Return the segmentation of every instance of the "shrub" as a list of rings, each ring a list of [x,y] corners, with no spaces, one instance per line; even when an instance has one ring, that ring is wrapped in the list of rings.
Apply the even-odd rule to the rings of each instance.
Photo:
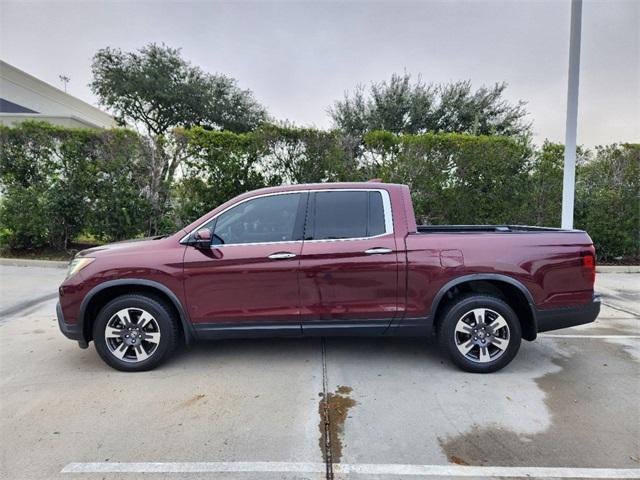
[[[361,140],[336,132],[268,125],[244,134],[198,128],[175,130],[171,136],[148,139],[125,129],[103,130],[68,129],[28,121],[15,128],[0,127],[0,189],[0,242],[13,248],[65,247],[79,235],[88,235],[107,242],[164,231],[174,231],[238,194],[265,186],[292,183],[352,181],[380,178],[388,182],[405,183],[410,186],[419,223],[444,224],[506,223],[560,226],[564,146],[547,142],[537,150],[521,140],[508,137],[444,133],[438,134],[398,135],[383,131],[368,132]],[[622,144],[578,152],[575,226],[590,232],[601,259],[640,255],[640,145]],[[157,167],[170,164],[171,171]],[[157,162],[157,154],[166,156]]]
[[[45,203],[45,198],[40,191],[31,186],[20,188],[10,186],[3,193],[3,197],[0,206],[1,244],[6,245],[13,249],[20,249],[41,248],[48,245],[48,223],[47,207]]]
[[[386,132],[374,132],[365,136],[365,145],[372,153],[367,168],[372,176],[383,178],[385,181],[408,184],[412,191],[415,211],[419,221],[432,224],[521,223],[528,198],[524,188],[527,184],[529,148],[516,140],[506,137],[473,136],[464,134],[431,134],[394,136]]]
[[[244,192],[263,187],[271,183],[269,174],[260,168],[262,153],[260,146],[252,133],[237,134],[229,132],[211,131],[196,127],[192,129],[177,131],[176,135],[182,135],[186,153],[181,176],[176,183],[173,197],[176,220],[180,224],[187,224],[227,200]]]
[[[640,144],[616,144],[606,147],[598,147],[593,158],[588,158],[579,164],[577,172],[577,184],[575,222],[576,228],[585,229],[593,238],[599,257],[607,259],[619,256],[640,257]]]
[[[141,155],[141,140],[135,133],[124,130],[108,130],[68,129],[37,122],[26,122],[15,128],[0,127],[0,177],[3,193],[0,215],[3,229],[3,242],[12,248],[36,248],[48,245],[57,248],[67,248],[70,242],[79,235],[85,233],[106,241],[143,234],[148,212],[145,190],[148,157]]]

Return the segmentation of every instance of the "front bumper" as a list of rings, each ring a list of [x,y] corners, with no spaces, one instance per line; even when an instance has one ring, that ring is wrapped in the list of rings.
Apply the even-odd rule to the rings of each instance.
[[[537,331],[540,332],[550,331],[593,322],[599,314],[601,306],[601,298],[599,294],[595,294],[591,302],[580,306],[560,309],[546,310],[536,310]]]
[[[80,348],[87,348],[88,344],[84,338],[82,330],[78,324],[69,324],[65,323],[64,319],[64,315],[59,301],[56,306],[56,311],[59,328],[62,333],[69,339],[78,341]]]

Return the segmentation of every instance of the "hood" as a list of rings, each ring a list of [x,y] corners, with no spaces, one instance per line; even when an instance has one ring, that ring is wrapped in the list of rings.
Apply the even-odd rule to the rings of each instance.
[[[137,239],[127,240],[111,243],[83,250],[77,253],[76,257],[84,257],[86,256],[95,257],[134,250],[146,250],[150,247],[159,245],[157,243],[169,237],[169,235],[158,235],[160,236],[149,237]]]

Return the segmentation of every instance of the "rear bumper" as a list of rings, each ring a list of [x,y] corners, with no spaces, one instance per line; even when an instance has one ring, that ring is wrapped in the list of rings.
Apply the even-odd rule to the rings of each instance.
[[[539,332],[550,331],[593,322],[599,314],[601,306],[601,295],[595,294],[591,302],[581,306],[568,308],[548,310],[536,310],[537,330]]]
[[[80,348],[87,348],[88,344],[84,338],[80,325],[67,324],[64,320],[64,315],[59,301],[56,306],[56,311],[59,328],[62,333],[69,339],[78,341]]]

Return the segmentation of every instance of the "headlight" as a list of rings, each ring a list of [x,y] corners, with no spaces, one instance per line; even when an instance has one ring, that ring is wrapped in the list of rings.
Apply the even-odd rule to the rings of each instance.
[[[93,262],[96,258],[86,257],[79,257],[73,259],[69,265],[66,279],[72,276]]]

